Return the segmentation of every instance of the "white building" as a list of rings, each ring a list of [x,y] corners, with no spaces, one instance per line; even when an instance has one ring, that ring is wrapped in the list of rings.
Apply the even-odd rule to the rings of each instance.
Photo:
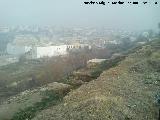
[[[44,47],[41,46],[33,47],[32,52],[32,58],[38,58],[49,57],[63,55],[67,54],[67,45],[61,45],[57,46],[42,46]]]
[[[100,59],[94,58],[96,59],[92,59],[88,61],[87,62],[87,67],[90,68],[94,68],[98,65],[105,61],[107,59]]]
[[[57,56],[61,55],[65,55],[69,53],[67,52],[71,50],[84,49],[91,49],[91,46],[90,46],[86,44],[81,44],[65,45],[57,45],[47,44],[31,45],[27,44],[29,45],[17,44],[9,43],[7,46],[7,53],[11,55],[18,56],[28,53],[30,53],[32,59],[47,57]]]
[[[67,53],[71,50],[84,49],[91,49],[91,46],[90,46],[86,44],[74,44],[70,45],[56,45],[52,46],[54,45],[44,46],[37,46],[32,48],[32,58],[38,58],[49,57],[63,55],[69,54]]]
[[[105,61],[107,59],[100,59],[94,58],[96,59],[92,59],[88,61],[87,60],[87,64],[92,63],[101,63]]]

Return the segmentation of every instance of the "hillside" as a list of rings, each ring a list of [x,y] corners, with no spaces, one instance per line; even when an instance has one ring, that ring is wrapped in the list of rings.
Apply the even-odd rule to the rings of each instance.
[[[33,116],[37,110],[38,111],[39,111],[50,106],[58,103],[62,101],[61,100],[71,88],[71,86],[66,84],[55,82],[48,84],[41,87],[36,88],[32,90],[27,90],[16,95],[11,97],[1,104],[0,105],[0,120],[8,120],[12,119],[12,118],[15,114],[18,116],[19,117],[14,119],[18,120],[16,119],[24,120],[24,118],[30,118],[31,114]],[[22,111],[25,110],[25,112],[21,112],[20,116],[19,114],[17,115],[16,113],[19,111]]]
[[[125,60],[121,61],[117,66],[104,71],[97,79],[93,80],[88,83],[84,84],[76,90],[73,90],[65,97],[63,102],[55,106],[49,108],[38,113],[36,117],[32,120],[158,120],[158,115],[160,103],[160,40],[155,40],[143,46],[130,51]]]

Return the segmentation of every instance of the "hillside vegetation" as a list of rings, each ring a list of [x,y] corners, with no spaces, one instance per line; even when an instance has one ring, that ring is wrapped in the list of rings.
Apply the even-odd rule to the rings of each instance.
[[[55,106],[49,108],[38,113],[33,120],[157,120],[158,118],[160,102],[160,39],[151,42],[147,44],[130,51],[126,58],[117,65],[116,66],[104,71],[98,78],[87,83],[82,85],[82,86],[75,90],[72,90],[68,95],[64,97],[63,101],[59,104]]]
[[[108,69],[114,66],[123,59],[124,59],[124,56],[121,56],[114,59],[109,59],[99,64],[94,65],[94,67],[86,67],[73,71],[70,75],[63,78],[57,82],[53,82],[45,85],[41,87],[35,88],[31,90],[27,90],[9,98],[7,101],[8,102],[3,102],[1,106],[0,104],[0,119],[11,119],[12,117],[12,120],[23,120],[27,119],[30,120],[35,117],[35,115],[39,112],[43,110],[59,104],[63,102],[63,99],[70,90],[76,89],[83,84],[85,84],[94,79],[98,77],[103,71],[103,70]],[[13,108],[14,109],[9,109],[9,108]]]
[[[55,82],[48,84],[41,87],[36,88],[32,90],[27,90],[16,95],[8,99],[0,105],[0,120],[11,120],[9,119],[16,120],[23,120],[28,119],[28,120],[34,117],[36,113],[37,112],[59,103],[62,101],[64,96],[70,91],[71,87],[71,86],[66,84]]]

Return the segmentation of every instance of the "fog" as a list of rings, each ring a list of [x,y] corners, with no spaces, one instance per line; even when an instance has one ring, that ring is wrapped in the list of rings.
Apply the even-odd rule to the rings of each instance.
[[[136,30],[147,29],[156,29],[157,25],[160,20],[160,13],[159,15],[160,7],[160,3],[156,4],[153,3],[156,1],[148,0],[149,3],[145,5],[141,3],[137,5],[131,4],[126,3],[132,0],[125,1],[127,2],[122,5],[116,4],[117,5],[107,4],[108,1],[103,1],[107,3],[105,4],[107,5],[102,5],[98,4],[94,5],[88,5],[84,4],[85,0],[69,0],[65,1],[53,0],[0,0],[0,25],[47,25],[70,26],[103,26],[113,28],[132,29]],[[142,2],[141,0],[137,0],[138,2]],[[108,0],[111,1],[113,0]]]

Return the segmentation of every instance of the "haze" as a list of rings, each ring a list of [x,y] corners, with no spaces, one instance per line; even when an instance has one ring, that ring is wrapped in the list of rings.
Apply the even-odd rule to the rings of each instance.
[[[52,0],[0,0],[0,25],[48,25],[71,26],[102,26],[114,28],[131,29],[156,29],[157,27],[158,22],[160,22],[160,14],[158,13],[160,10],[160,4],[159,2],[156,6],[153,1],[147,1],[151,3],[144,5],[145,4],[133,5],[126,4],[122,5],[115,5],[107,4],[103,6],[104,5],[85,5],[83,2],[86,0],[68,0],[66,1]],[[141,0],[139,0],[140,3]]]

